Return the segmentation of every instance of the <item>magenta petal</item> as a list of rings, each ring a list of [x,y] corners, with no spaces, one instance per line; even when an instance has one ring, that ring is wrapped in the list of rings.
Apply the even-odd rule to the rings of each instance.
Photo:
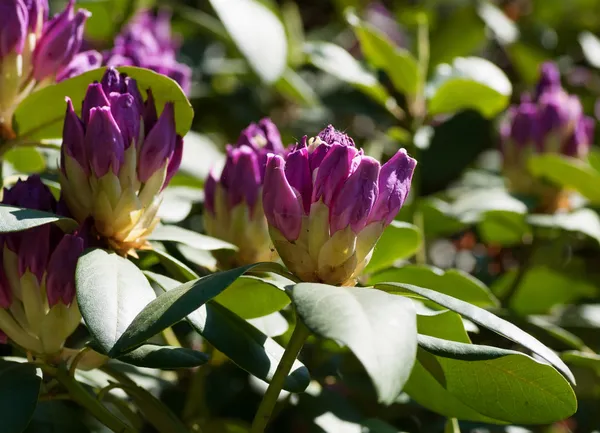
[[[101,80],[101,85],[103,90],[106,95],[109,95],[114,92],[119,93],[125,93],[124,84],[121,79],[121,75],[114,67],[110,67],[106,69]]]
[[[140,138],[140,128],[141,114],[139,111],[134,98],[131,94],[125,94],[111,93],[109,97],[110,101],[111,112],[123,136],[124,144],[126,149],[131,145],[134,140],[137,142]]]
[[[89,121],[90,114],[90,110],[95,107],[109,107],[110,103],[105,92],[104,93],[103,86],[99,83],[93,83],[88,86],[85,97],[82,104],[82,118],[83,122],[87,125]]]
[[[381,221],[386,225],[390,224],[397,214],[403,205],[409,193],[413,174],[417,163],[415,159],[411,158],[407,153],[405,149],[400,149],[390,160],[383,165],[380,172],[378,185],[379,195],[369,218],[369,223],[375,221]]]
[[[59,82],[84,73],[93,69],[99,68],[102,64],[102,56],[97,50],[91,50],[82,52],[75,55],[68,65],[60,70],[57,74],[56,81]]]
[[[89,173],[88,163],[85,150],[84,133],[83,123],[81,121],[74,111],[72,103],[70,99],[67,99],[67,108],[63,128],[63,142],[62,151],[77,161],[85,173]],[[64,168],[63,164],[60,165]]]
[[[329,207],[345,180],[352,174],[354,160],[359,153],[356,148],[334,143],[329,149],[318,168],[315,180],[312,198],[312,202],[315,202],[322,198],[324,203]]]
[[[28,14],[25,5],[22,1],[4,1],[0,2],[0,59],[13,52],[20,54],[22,53],[27,32]]]
[[[112,167],[113,173],[117,174],[124,161],[124,146],[123,137],[119,128],[112,115],[110,107],[97,107],[91,109],[89,123],[87,127],[85,138],[86,151],[89,156],[91,168],[97,177],[103,177]]]
[[[49,305],[51,307],[55,305],[60,301],[67,306],[72,303],[76,293],[75,286],[75,270],[78,260],[84,249],[84,242],[82,238],[68,234],[65,234],[56,247],[48,263],[47,269],[46,288]]]
[[[285,175],[289,183],[301,196],[305,213],[308,214],[310,211],[312,191],[312,178],[309,163],[309,156],[307,147],[292,152],[287,156],[285,166]]]
[[[378,161],[373,158],[362,156],[356,169],[344,184],[334,198],[334,202],[330,209],[330,218],[331,236],[337,231],[346,228],[349,224],[353,231],[357,233],[364,228],[378,196],[378,179],[380,171],[380,165]]]
[[[335,143],[339,144],[343,146],[355,146],[353,139],[346,134],[342,132],[335,129],[332,125],[329,125],[319,133],[318,136],[322,141],[332,146]]]
[[[147,135],[142,145],[138,161],[138,175],[141,182],[145,182],[160,168],[164,165],[174,152],[176,143],[176,134],[174,114],[174,105],[171,103],[167,103],[157,122]]]
[[[263,207],[269,224],[277,229],[290,241],[295,241],[299,237],[302,224],[303,209],[301,201],[296,195],[286,179],[285,172],[285,163],[283,158],[278,155],[270,154],[268,158],[265,173],[265,180],[263,188]]]
[[[242,146],[237,149],[238,154],[236,160],[235,169],[232,176],[233,186],[228,190],[229,200],[229,204],[232,208],[244,200],[252,208],[257,200],[261,185],[261,176],[257,154],[248,146]]]
[[[176,141],[175,148],[169,160],[166,178],[162,188],[166,188],[173,177],[177,172],[181,164],[183,155],[183,143],[184,145],[183,137],[176,135]]]

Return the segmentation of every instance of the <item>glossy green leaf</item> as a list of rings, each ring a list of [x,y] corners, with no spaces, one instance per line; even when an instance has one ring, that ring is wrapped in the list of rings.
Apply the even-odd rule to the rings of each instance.
[[[295,283],[291,280],[274,274],[262,277],[254,276],[243,276],[234,281],[227,289],[215,297],[215,301],[219,303],[237,315],[245,319],[259,318],[278,311],[289,305],[290,299],[282,288],[287,285],[291,285]]]
[[[155,297],[155,293],[143,273],[130,261],[114,253],[110,253],[100,249],[95,249],[86,253],[79,259],[76,270],[75,281],[79,308],[87,326],[95,341],[104,353],[120,355],[114,349],[115,344],[119,341],[134,319]]]
[[[596,188],[600,181],[600,172],[596,171],[592,166],[581,160],[557,154],[546,153],[544,154],[534,155],[528,158],[528,168],[532,175],[546,179],[559,186],[573,188],[592,202],[597,204],[600,203],[600,188]]]
[[[173,178],[168,186],[163,192],[163,200],[157,214],[163,223],[178,223],[184,220],[190,213],[195,203],[200,203],[203,198],[202,196],[203,192],[201,188],[202,185],[200,181],[179,171]],[[181,181],[185,179],[184,183],[190,181],[187,185],[177,185],[178,181]],[[188,147],[186,142],[184,148]]]
[[[566,380],[551,366],[519,352],[491,347],[454,342],[427,336],[419,336],[419,347],[425,350],[430,356],[419,351],[419,359],[429,371],[435,370],[433,374],[443,387],[462,402],[484,416],[511,423],[536,424],[547,424],[564,419],[576,412],[577,404],[574,392]]]
[[[105,68],[99,68],[42,89],[31,94],[20,103],[15,112],[13,122],[19,137],[34,140],[57,138],[62,138],[63,119],[66,108],[65,96],[71,98],[75,109],[79,114],[82,102],[89,84],[102,78]],[[128,66],[116,68],[120,71],[136,79],[140,91],[145,98],[147,88],[151,87],[158,112],[162,112],[165,102],[175,102],[175,116],[177,131],[181,136],[185,135],[190,128],[194,113],[190,104],[182,90],[176,82],[164,75],[146,69]],[[30,115],[35,111],[35,116]]]
[[[121,361],[140,367],[164,369],[170,369],[196,367],[205,364],[209,359],[208,355],[198,351],[181,347],[163,346],[151,344],[145,344],[130,352],[118,358]]]
[[[266,83],[273,83],[283,74],[287,61],[287,39],[284,27],[277,15],[259,1],[255,0],[210,0],[211,4],[236,45],[257,75]]]
[[[397,91],[412,95],[416,94],[418,85],[420,78],[417,62],[410,52],[395,45],[385,34],[372,25],[361,20],[352,12],[346,13],[346,19],[353,29],[360,43],[361,49],[367,60],[374,66],[386,72]]]
[[[19,173],[42,173],[46,168],[46,161],[39,151],[33,147],[16,147],[11,149],[3,155],[3,160],[11,165],[14,170]]]
[[[380,402],[387,404],[393,403],[400,393],[410,373],[414,360],[416,345],[416,315],[411,301],[369,288],[336,287],[322,284],[300,283],[289,289],[298,314],[309,329],[319,336],[330,339],[348,347],[362,363],[374,384]]]
[[[72,219],[53,214],[46,212],[30,209],[12,207],[0,204],[0,233],[8,233],[17,232],[52,223],[57,225],[66,232],[71,232],[78,227],[78,223]]]
[[[178,279],[178,280],[189,281],[199,278],[198,274],[195,272],[188,266],[172,256],[166,252],[161,250],[157,248],[153,248],[152,253],[157,256],[161,264],[166,268],[170,275]]]
[[[512,324],[481,308],[450,296],[428,289],[408,284],[394,283],[381,283],[374,286],[383,290],[405,289],[407,292],[416,294],[432,301],[442,306],[458,313],[474,322],[491,330],[519,344],[535,353],[545,359],[558,369],[570,382],[574,384],[575,380],[572,373],[560,358],[550,349],[533,337]]]
[[[462,319],[457,313],[447,310],[435,311],[417,302],[415,304],[417,315],[417,328],[420,335],[430,336],[465,343],[470,343],[471,341],[464,327]]]
[[[29,423],[34,413],[37,403],[41,382],[41,377],[37,375],[35,366],[31,364],[7,362],[0,363],[0,416],[3,433],[22,433]]]
[[[462,300],[481,307],[492,307],[498,305],[498,302],[489,289],[479,280],[467,273],[458,269],[450,269],[445,271],[439,268],[423,265],[407,265],[400,268],[395,268],[386,270],[373,275],[369,279],[369,284],[374,285],[389,282],[406,283],[428,288]]]
[[[391,111],[395,109],[396,103],[389,95],[385,89],[378,81],[376,76],[365,68],[362,64],[343,48],[333,43],[320,42],[307,42],[304,49],[309,61],[316,67],[330,74],[343,81],[351,84]]]
[[[520,315],[542,314],[547,313],[554,305],[570,304],[579,299],[595,297],[598,293],[598,289],[591,283],[577,275],[565,273],[547,266],[536,266],[527,270],[510,301],[511,310]],[[516,269],[503,274],[494,284],[492,289],[500,298],[512,286],[517,275]]]
[[[280,336],[287,332],[289,328],[289,324],[285,317],[279,312],[275,312],[265,316],[247,320],[250,324],[256,328],[264,334],[269,337],[275,337]]]
[[[160,225],[152,232],[148,238],[148,240],[155,241],[170,241],[184,244],[197,249],[209,251],[226,249],[233,250],[237,250],[237,247],[230,243],[224,241],[220,239],[204,235],[173,225]]]
[[[508,105],[512,91],[512,85],[502,70],[491,62],[482,58],[474,57],[459,57],[454,59],[452,65],[444,64],[438,66],[432,80],[427,86],[426,93],[429,101],[428,110],[430,115],[441,114],[450,114],[461,110],[470,109],[478,110],[484,116],[490,118],[502,111]]]
[[[119,356],[142,344],[151,337],[183,319],[223,291],[244,273],[257,265],[250,265],[244,267],[209,275],[186,283],[164,293],[144,307],[121,335],[109,354],[113,356]]]
[[[528,215],[527,222],[531,225],[537,228],[551,229],[583,234],[595,240],[600,243],[600,216],[595,212],[590,209],[577,209],[573,213],[542,214]]]
[[[590,368],[596,371],[600,374],[600,355],[594,353],[578,351],[568,351],[561,353],[561,357],[566,363],[571,365],[585,367]]]
[[[377,243],[371,259],[363,273],[373,273],[386,268],[392,265],[399,260],[408,258],[415,254],[422,245],[422,237],[418,228],[411,224],[397,221],[394,221],[386,228]]]

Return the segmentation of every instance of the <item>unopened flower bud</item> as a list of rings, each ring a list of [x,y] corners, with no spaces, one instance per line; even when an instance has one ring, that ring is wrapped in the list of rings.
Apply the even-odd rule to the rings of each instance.
[[[146,121],[145,111],[150,110],[146,104],[152,101],[150,91],[148,100],[144,102],[134,80],[109,67],[100,83],[90,84],[82,105],[82,119],[78,118],[73,109],[72,104],[68,101],[63,136],[64,144],[61,151],[61,167],[60,180],[64,199],[72,215],[81,223],[91,217],[94,223],[93,232],[115,250],[124,254],[147,246],[146,239],[158,222],[156,214],[162,199],[161,192],[179,167],[181,160],[183,141],[176,133],[173,103],[167,103],[158,120]]]
[[[55,354],[61,350],[66,339],[77,327],[81,319],[75,295],[75,265],[84,248],[84,240],[76,234],[66,234],[57,226],[48,224],[23,231],[0,236],[0,328],[8,338],[24,349],[39,355]],[[57,209],[57,204],[50,191],[37,176],[31,176],[25,181],[20,181],[10,189],[5,190],[3,204],[19,207],[23,207],[55,213]]]
[[[408,194],[416,162],[402,149],[381,167],[379,162],[357,150],[352,139],[329,126],[315,138],[303,141],[285,158],[275,155],[269,155],[265,176],[265,185],[263,191],[263,202],[272,240],[281,258],[291,272],[304,281],[340,285],[353,285],[369,261],[376,243],[383,231],[392,221],[402,206]]]

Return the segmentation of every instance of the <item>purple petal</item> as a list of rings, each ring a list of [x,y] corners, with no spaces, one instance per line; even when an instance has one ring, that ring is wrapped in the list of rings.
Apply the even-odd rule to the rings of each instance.
[[[409,156],[405,149],[400,149],[391,159],[382,166],[379,176],[378,187],[379,195],[369,217],[369,223],[375,221],[382,221],[385,226],[389,225],[401,208],[409,194],[412,178],[417,161]]]
[[[305,148],[291,152],[286,158],[285,171],[285,175],[289,183],[300,195],[302,199],[304,211],[308,215],[310,211],[311,204],[312,188],[313,190],[311,171],[310,172],[308,149],[306,148]]]
[[[121,79],[121,75],[115,68],[109,67],[105,72],[101,80],[101,85],[103,90],[106,95],[109,95],[114,92],[119,93],[125,93],[126,89],[125,90],[124,84]]]
[[[312,202],[316,202],[321,199],[328,206],[330,206],[334,198],[343,184],[349,177],[352,173],[353,167],[356,163],[355,159],[358,154],[357,148],[346,146],[336,143],[330,147],[317,170],[312,197]]]
[[[12,52],[19,54],[22,53],[27,33],[28,16],[28,12],[23,1],[4,1],[0,2],[0,60]]]
[[[176,141],[175,148],[171,157],[170,157],[165,181],[163,185],[163,189],[168,185],[172,178],[177,172],[180,166],[182,160],[183,152],[183,143],[184,145],[183,137],[176,135]]]
[[[25,180],[18,180],[16,184],[9,189],[5,189],[3,199],[1,203],[12,206],[38,210],[54,213],[56,209],[56,201],[50,190],[42,181],[39,175],[31,175]]]
[[[48,264],[47,270],[46,287],[49,306],[51,307],[55,305],[60,301],[67,306],[73,302],[76,293],[75,286],[75,270],[78,259],[83,252],[84,248],[84,242],[82,238],[68,234],[65,234],[54,250]]]
[[[232,178],[233,186],[228,189],[229,204],[232,208],[244,200],[252,209],[257,200],[261,185],[261,176],[257,154],[249,146],[242,146],[234,150],[237,153],[235,163],[235,169],[232,174]]]
[[[18,254],[18,270],[20,277],[28,270],[34,275],[40,283],[46,270],[50,251],[50,232],[52,225],[48,224],[46,225],[37,227],[26,230],[20,233],[20,242]]]
[[[86,129],[85,142],[86,151],[89,156],[91,167],[96,177],[102,177],[112,169],[113,173],[118,174],[120,168],[124,161],[124,147],[123,137],[119,128],[112,115],[110,107],[95,107],[90,110],[90,119]]]
[[[546,62],[541,65],[540,70],[540,77],[538,82],[536,86],[535,97],[536,101],[544,92],[553,92],[557,90],[562,89],[560,77],[560,73],[556,64],[550,62]]]
[[[337,143],[344,146],[355,146],[353,139],[344,133],[335,129],[332,125],[329,125],[319,133],[318,136],[321,140],[330,145]]]
[[[92,108],[99,107],[109,107],[110,103],[103,89],[103,86],[99,83],[93,83],[88,86],[86,94],[82,104],[82,119],[85,125],[89,124],[90,111]]]
[[[157,122],[147,135],[142,145],[138,161],[138,176],[141,182],[145,182],[159,169],[164,165],[174,152],[177,139],[174,114],[174,107],[173,103],[167,103]]]
[[[279,230],[285,238],[292,242],[299,238],[302,224],[303,209],[301,201],[296,195],[286,179],[285,172],[285,163],[283,158],[278,155],[270,154],[267,161],[265,176],[265,182],[263,188],[263,207],[269,224]]]
[[[131,145],[133,141],[137,142],[140,138],[140,129],[141,115],[136,104],[133,96],[127,93],[125,94],[111,93],[109,97],[111,112],[120,130],[123,137],[125,148],[126,149]]]
[[[57,74],[56,81],[59,82],[68,79],[86,72],[100,67],[102,63],[102,56],[97,50],[91,50],[77,53],[68,65],[60,70]]]
[[[89,170],[88,162],[85,149],[85,143],[84,138],[85,136],[83,124],[74,111],[71,100],[67,97],[67,108],[63,128],[63,142],[62,151],[77,161],[85,173],[88,174]],[[65,164],[60,164],[63,169]]]
[[[158,120],[158,116],[154,99],[151,89],[148,89],[147,94],[147,98],[143,106],[142,114],[144,122],[144,127],[147,134],[154,126]]]

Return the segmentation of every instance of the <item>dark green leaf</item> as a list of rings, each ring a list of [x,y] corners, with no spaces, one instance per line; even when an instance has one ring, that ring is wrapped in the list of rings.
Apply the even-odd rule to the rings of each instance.
[[[216,238],[204,235],[173,225],[159,225],[148,238],[148,240],[155,241],[170,241],[184,244],[197,249],[210,251],[226,249],[233,250],[237,250],[237,247],[229,243]]]
[[[130,352],[118,358],[119,360],[136,366],[149,368],[168,369],[195,367],[206,363],[209,359],[207,355],[201,352],[187,348],[155,345],[151,344],[145,344]]]
[[[309,107],[314,107],[320,104],[319,98],[312,87],[297,73],[290,68],[286,68],[283,74],[274,85],[275,88],[279,93],[297,104]]]
[[[383,283],[375,286],[376,288],[381,287],[383,290],[404,289],[409,292],[417,294],[442,306],[456,312],[478,324],[487,328],[507,338],[520,344],[548,361],[554,366],[574,384],[575,380],[571,372],[555,353],[533,337],[512,324],[498,317],[487,311],[463,301],[438,292],[409,284],[393,283]]]
[[[268,83],[273,83],[283,74],[287,61],[287,40],[285,30],[279,18],[259,1],[255,0],[210,0],[211,4],[238,48],[245,57],[251,67],[262,80]]]
[[[373,273],[386,268],[392,265],[398,260],[409,258],[416,253],[421,246],[422,242],[422,237],[418,228],[411,224],[397,221],[393,221],[384,231],[376,246],[371,259],[363,273]]]
[[[427,93],[429,101],[428,110],[430,115],[453,113],[470,108],[480,111],[486,117],[493,117],[507,106],[512,92],[512,85],[502,70],[488,60],[476,57],[470,57],[462,58],[455,58],[452,65],[445,64],[438,66],[435,76],[428,86]]]
[[[498,305],[498,302],[487,287],[479,280],[465,272],[458,269],[450,269],[445,271],[441,269],[434,267],[422,265],[407,265],[400,268],[386,270],[371,276],[369,280],[369,285],[380,284],[387,282],[394,282],[412,284],[423,287],[427,287],[438,292],[443,293],[481,307],[492,307]]]
[[[37,404],[39,389],[40,391],[41,378],[37,375],[35,366],[31,364],[4,362],[0,366],[0,416],[3,433],[22,433],[29,423],[34,413]]]
[[[600,355],[595,353],[576,351],[566,351],[561,354],[561,358],[567,363],[571,365],[585,367],[590,368],[600,373]]]
[[[298,314],[309,329],[318,335],[335,341],[350,348],[363,365],[374,383],[380,403],[392,404],[400,393],[413,365],[416,347],[416,316],[411,301],[397,297],[374,289],[362,288],[336,287],[322,284],[300,283],[289,289]]]
[[[180,280],[186,281],[190,281],[199,278],[198,274],[186,265],[166,252],[161,250],[157,248],[153,248],[152,253],[156,255],[162,265],[166,268],[170,275]]]
[[[78,223],[72,219],[41,211],[14,207],[0,204],[0,233],[8,233],[21,231],[51,223],[53,223],[57,225],[66,232],[70,232],[74,230],[78,227]]]
[[[65,97],[71,98],[76,111],[80,112],[80,108],[88,86],[94,81],[98,81],[102,78],[105,68],[99,68],[42,89],[33,93],[20,103],[15,112],[13,121],[19,137],[34,140],[57,138],[62,137],[63,120],[66,108]],[[146,69],[128,66],[117,69],[136,79],[140,92],[145,95],[147,89],[151,88],[159,115],[166,102],[175,102],[175,116],[177,131],[181,136],[185,135],[190,128],[194,113],[190,104],[182,90],[176,82],[164,75]],[[35,116],[30,115],[35,111]]]
[[[113,354],[119,354],[114,347],[133,320],[155,297],[155,293],[143,273],[130,261],[113,253],[109,253],[100,249],[95,249],[84,254],[78,261],[75,278],[78,305],[87,326],[90,332],[104,353]]]

